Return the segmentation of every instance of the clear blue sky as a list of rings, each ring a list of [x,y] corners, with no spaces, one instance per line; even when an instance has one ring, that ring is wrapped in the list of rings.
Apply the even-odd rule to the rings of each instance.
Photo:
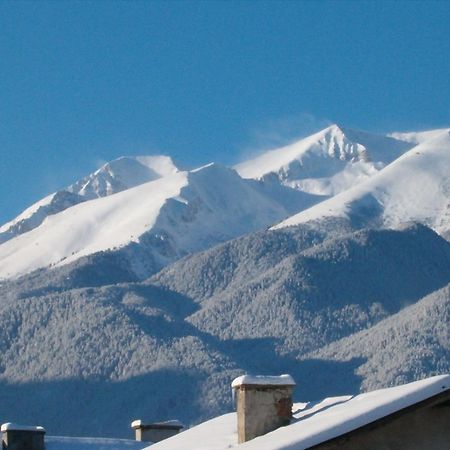
[[[228,2],[62,2],[4,2],[0,2],[0,223],[4,222],[38,199],[97,168],[100,163],[124,155],[160,153],[170,154],[186,165],[199,165],[213,160],[227,164],[235,162],[250,148],[269,145],[304,133],[329,121],[371,131],[389,131],[450,126],[450,1],[403,2],[364,1]]]

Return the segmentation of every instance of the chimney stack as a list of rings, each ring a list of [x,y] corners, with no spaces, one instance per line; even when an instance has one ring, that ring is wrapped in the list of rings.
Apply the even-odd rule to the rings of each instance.
[[[177,420],[172,420],[164,422],[154,423],[145,423],[141,420],[136,420],[131,423],[131,427],[135,430],[135,437],[136,441],[142,441],[155,443],[173,436],[179,433],[184,426]]]
[[[2,439],[2,448],[6,450],[45,450],[44,438],[45,432],[45,428],[38,426],[25,426],[12,423],[6,423],[1,425]]]
[[[290,375],[285,374],[278,376],[254,376],[246,375],[236,378],[232,383],[232,387],[235,391],[237,404],[238,438],[238,443],[242,443],[272,431],[278,428],[289,424],[292,417],[292,398],[293,390],[296,384]]]

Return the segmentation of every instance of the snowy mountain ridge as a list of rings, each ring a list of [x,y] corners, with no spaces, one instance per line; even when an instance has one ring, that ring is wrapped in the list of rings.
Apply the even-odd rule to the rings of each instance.
[[[104,165],[94,172],[64,189],[51,194],[28,208],[16,218],[0,227],[0,244],[19,235],[27,232],[41,225],[48,216],[56,214],[87,200],[108,196],[139,185],[175,173],[179,170],[169,156],[139,156],[137,157],[121,157]]]
[[[405,153],[381,171],[369,179],[319,204],[299,213],[275,226],[275,229],[330,217],[345,217],[363,225],[376,224],[380,226],[397,227],[406,222],[415,221],[425,224],[445,235],[450,231],[450,128],[431,133],[432,138],[424,141]]]
[[[80,195],[88,199],[92,199],[111,195],[147,182],[155,180],[175,173],[179,171],[178,167],[174,163],[172,159],[168,156],[157,155],[155,156],[121,157],[105,164],[95,172],[80,180],[68,187],[67,191]]]
[[[335,124],[321,131],[285,147],[266,152],[252,160],[238,164],[234,167],[242,177],[277,181],[287,186],[318,195],[334,195],[368,178],[398,157],[405,151],[411,148],[414,144],[390,137],[377,135],[343,128]]]
[[[264,228],[311,203],[315,198],[296,191],[287,193],[286,198],[291,204],[282,205],[281,200],[273,200],[270,193],[256,182],[240,178],[234,170],[215,164],[211,164],[189,172],[177,172],[114,194],[77,204],[56,214],[49,215],[41,225],[0,245],[0,279],[20,275],[39,268],[69,263],[80,257],[106,250],[121,248],[131,244],[137,244],[149,251],[146,257],[155,260],[153,266],[161,267],[189,253],[201,250],[215,244],[249,232]],[[140,276],[148,276],[143,267]]]
[[[387,226],[396,226],[406,221],[417,220],[445,234],[449,232],[449,163],[445,130],[433,130],[428,132],[395,134],[396,137],[380,136],[333,125],[321,131],[286,147],[269,151],[256,158],[229,169],[214,163],[189,171],[181,171],[168,156],[121,157],[104,165],[93,173],[64,189],[46,197],[0,228],[0,279],[17,276],[39,268],[64,264],[93,253],[127,248],[140,249],[133,265],[142,278],[181,257],[243,234],[260,230],[280,222],[279,227],[332,216],[351,217],[354,224],[382,223]],[[415,153],[423,154],[413,165],[405,161]],[[142,258],[152,262],[142,265]]]

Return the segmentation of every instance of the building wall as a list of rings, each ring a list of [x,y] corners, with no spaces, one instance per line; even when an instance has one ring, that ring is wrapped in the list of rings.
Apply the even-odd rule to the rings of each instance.
[[[443,450],[450,449],[450,391],[380,420],[340,437],[310,448],[316,450]]]

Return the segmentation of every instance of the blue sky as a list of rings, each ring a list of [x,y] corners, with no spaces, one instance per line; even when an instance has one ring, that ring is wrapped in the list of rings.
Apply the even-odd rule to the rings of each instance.
[[[374,132],[432,128],[450,126],[450,2],[381,1],[209,2],[16,2],[2,1],[0,7],[0,223],[10,219],[36,200],[96,169],[101,163],[122,155],[168,153],[187,166],[197,166],[212,160],[231,165],[250,152],[282,143],[333,122]]]

